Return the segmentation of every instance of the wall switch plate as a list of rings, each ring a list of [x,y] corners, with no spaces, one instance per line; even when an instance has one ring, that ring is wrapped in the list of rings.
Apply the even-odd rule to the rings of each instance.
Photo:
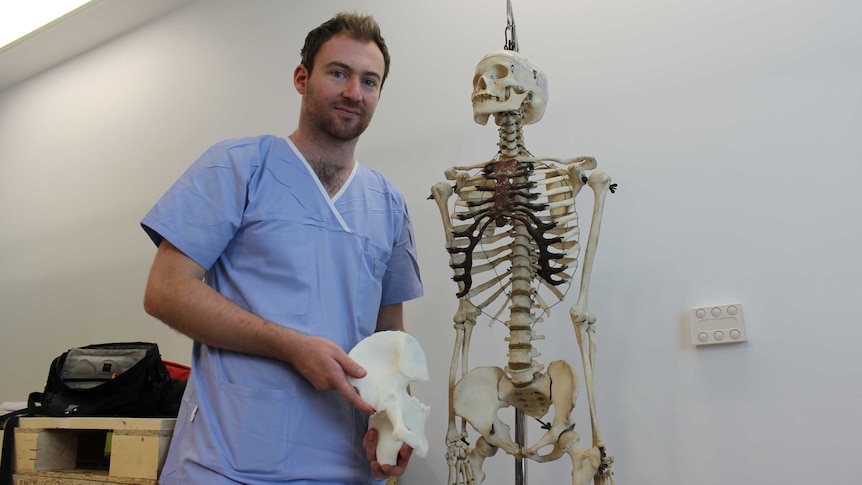
[[[704,306],[692,308],[690,312],[691,336],[692,344],[697,346],[736,343],[746,341],[747,337],[743,313],[743,308],[741,304],[728,304],[726,305]]]

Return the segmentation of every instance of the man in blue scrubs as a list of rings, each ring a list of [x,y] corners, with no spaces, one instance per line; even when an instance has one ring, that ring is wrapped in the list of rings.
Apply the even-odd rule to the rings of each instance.
[[[142,226],[159,248],[147,281],[145,311],[194,339],[191,374],[160,483],[167,484],[267,484],[276,483],[328,485],[365,484],[403,473],[413,450],[405,445],[395,466],[381,465],[375,459],[376,431],[367,429],[367,416],[374,411],[349,384],[348,377],[363,377],[366,371],[346,355],[359,340],[381,330],[403,330],[402,303],[422,295],[411,225],[403,195],[381,175],[354,160],[357,139],[370,123],[389,69],[389,53],[373,17],[341,13],[308,34],[293,81],[302,98],[298,127],[287,139],[268,135],[223,141],[209,148],[174,184],[143,219]]]

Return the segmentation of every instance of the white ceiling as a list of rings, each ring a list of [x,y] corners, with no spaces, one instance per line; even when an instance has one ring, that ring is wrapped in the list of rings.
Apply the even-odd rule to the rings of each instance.
[[[0,91],[77,55],[187,3],[192,0],[96,0],[72,15],[66,16],[1,49],[0,50]]]

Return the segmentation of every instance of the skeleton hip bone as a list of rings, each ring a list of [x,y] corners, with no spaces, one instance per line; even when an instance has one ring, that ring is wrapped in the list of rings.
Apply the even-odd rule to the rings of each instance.
[[[418,456],[426,456],[428,449],[428,443],[424,430],[424,426],[430,411],[429,407],[407,393],[407,387],[411,382],[428,381],[428,374],[426,356],[418,341],[407,333],[398,331],[382,331],[362,340],[347,354],[366,369],[367,375],[360,379],[350,378],[351,383],[359,393],[377,412],[369,419],[369,426],[378,430],[377,460],[381,464],[392,465],[396,463],[399,450],[404,442],[412,447]]]

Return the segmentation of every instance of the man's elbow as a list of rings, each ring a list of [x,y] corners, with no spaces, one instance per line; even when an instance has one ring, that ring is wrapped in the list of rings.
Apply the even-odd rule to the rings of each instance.
[[[149,315],[161,320],[164,312],[163,307],[164,307],[163,300],[157,286],[152,281],[148,281],[144,295],[143,303],[144,311]]]

